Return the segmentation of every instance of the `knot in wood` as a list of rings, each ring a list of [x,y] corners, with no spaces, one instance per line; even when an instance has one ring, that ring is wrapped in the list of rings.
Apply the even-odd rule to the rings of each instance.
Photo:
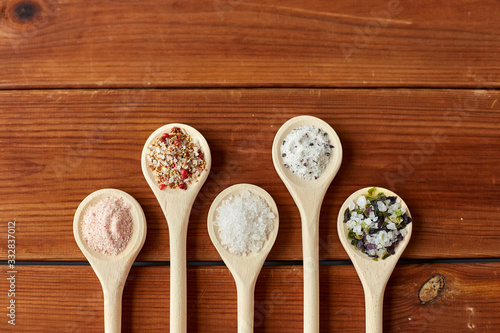
[[[27,24],[33,22],[41,13],[41,6],[38,2],[32,1],[20,1],[18,2],[14,2],[11,6],[8,12],[11,20],[16,23],[21,24]]]
[[[418,296],[421,304],[426,304],[436,299],[437,297],[442,291],[445,285],[445,280],[444,276],[438,274],[433,276],[426,281],[420,288]]]

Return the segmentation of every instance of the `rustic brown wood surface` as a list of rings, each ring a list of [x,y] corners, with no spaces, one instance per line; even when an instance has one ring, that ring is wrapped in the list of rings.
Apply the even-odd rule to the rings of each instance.
[[[291,117],[307,114],[321,117],[337,131],[344,149],[343,163],[325,198],[320,221],[321,332],[362,332],[364,328],[364,303],[362,287],[337,237],[336,222],[340,205],[354,190],[373,185],[390,188],[404,198],[414,217],[413,236],[388,285],[384,305],[384,332],[499,332],[500,258],[499,254],[500,106],[500,8],[497,1],[460,0],[308,1],[259,0],[137,1],[0,0],[0,227],[0,256],[1,332],[103,332],[103,298],[98,279],[75,244],[72,229],[73,214],[83,198],[99,188],[118,188],[132,194],[144,208],[148,224],[147,241],[128,279],[124,293],[123,332],[169,331],[169,256],[168,229],[161,210],[141,173],[140,156],[145,139],[158,127],[176,121],[194,126],[206,137],[212,151],[213,169],[192,210],[188,234],[188,332],[236,332],[236,292],[233,280],[210,241],[205,220],[212,200],[227,186],[244,182],[261,186],[274,197],[281,215],[278,237],[256,286],[255,332],[301,332],[303,311],[300,221],[297,208],[274,169],[270,150],[276,130]],[[15,297],[9,296],[8,249],[7,222],[15,220]],[[7,324],[9,300],[16,299],[16,326]]]
[[[451,3],[445,0],[406,1],[400,0],[354,1],[291,1],[241,0],[167,1],[160,3],[151,0],[114,3],[105,1],[29,0],[1,0],[0,8],[0,88],[75,87],[193,87],[234,86],[357,87],[480,87],[488,78],[495,87],[499,87],[500,27],[498,2],[494,0],[465,0]]]
[[[445,264],[401,265],[397,266],[387,288],[384,304],[384,332],[496,332],[500,324],[500,317],[490,313],[500,307],[500,281],[497,277],[500,272],[500,263],[479,264]],[[99,282],[90,266],[19,266],[18,291],[17,295],[18,319],[15,332],[103,332],[103,297]],[[236,332],[236,290],[232,277],[226,267],[201,267],[188,267],[188,332]],[[302,332],[301,308],[302,304],[302,266],[265,266],[257,282],[255,309],[255,332]],[[133,267],[125,287],[123,302],[123,332],[151,332],[168,331],[169,292],[168,287],[169,268],[164,267]],[[364,328],[364,304],[362,288],[352,265],[321,266],[321,332],[362,332]],[[446,281],[443,289],[433,300],[422,305],[418,296],[420,288],[427,280],[437,274],[441,274]],[[0,283],[1,290],[7,290],[8,284],[3,278]],[[0,323],[1,332],[9,328],[3,319]]]
[[[270,150],[274,136],[280,125],[293,116],[307,114],[321,117],[337,131],[345,151],[342,165],[326,196],[321,214],[320,259],[348,259],[338,240],[336,228],[337,215],[342,202],[355,190],[368,186],[380,186],[390,188],[403,197],[410,208],[415,221],[412,240],[402,258],[474,258],[498,256],[498,213],[500,209],[496,182],[500,180],[500,112],[499,93],[495,91],[436,90],[271,90],[267,89],[233,90],[158,90],[110,90],[16,91],[0,92],[0,135],[2,158],[0,162],[0,222],[17,219],[17,260],[85,260],[73,239],[72,222],[74,213],[80,201],[91,192],[101,188],[117,188],[132,194],[143,207],[147,218],[148,233],[145,245],[137,260],[169,261],[167,224],[157,202],[143,177],[139,162],[143,145],[150,133],[163,124],[179,122],[194,126],[205,136],[212,150],[213,165],[211,174],[195,203],[189,226],[187,256],[190,261],[221,260],[207,235],[206,218],[210,204],[217,194],[230,185],[245,182],[261,186],[274,196],[280,212],[280,230],[269,260],[302,260],[300,219],[295,205],[273,167]],[[6,259],[7,247],[0,247],[1,258]]]

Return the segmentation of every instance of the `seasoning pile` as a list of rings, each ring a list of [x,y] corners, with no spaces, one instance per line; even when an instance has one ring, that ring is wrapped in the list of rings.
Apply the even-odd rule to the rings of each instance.
[[[214,221],[214,226],[218,227],[219,237],[221,245],[232,254],[239,255],[247,255],[252,252],[258,252],[263,246],[268,237],[269,233],[274,229],[273,221],[276,217],[267,203],[257,195],[253,194],[248,191],[244,191],[239,195],[232,196],[222,202],[216,210],[216,217]]]
[[[312,126],[304,126],[293,130],[287,135],[281,146],[280,152],[283,159],[284,166],[293,173],[306,180],[314,180],[319,178],[325,169],[330,160],[330,156],[334,147],[330,142],[327,133],[320,128]]]
[[[385,196],[383,192],[374,195],[376,188],[371,188],[368,192],[367,196],[361,195],[356,202],[352,201],[349,205],[344,214],[344,223],[346,223],[348,228],[348,237],[354,247],[376,260],[380,257],[384,260],[391,255],[395,254],[395,248],[399,242],[403,240],[407,233],[405,227],[412,222],[412,218],[408,214],[405,206],[401,205],[401,200],[395,196]]]
[[[188,185],[197,182],[200,175],[206,168],[206,164],[203,153],[197,142],[194,142],[190,135],[187,134],[184,129],[177,127],[173,127],[169,133],[164,133],[159,137],[149,146],[147,154],[148,166],[152,171],[160,190],[167,188],[176,189],[174,188],[187,189]]]
[[[103,199],[88,208],[84,215],[81,226],[83,239],[92,249],[103,254],[110,255],[116,255],[122,252],[126,247],[133,233],[133,223],[130,211],[132,207],[121,198],[111,196]]]

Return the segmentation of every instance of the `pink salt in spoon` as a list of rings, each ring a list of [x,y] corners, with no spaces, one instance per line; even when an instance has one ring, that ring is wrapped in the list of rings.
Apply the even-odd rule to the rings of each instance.
[[[125,192],[115,189],[102,189],[92,193],[83,200],[76,211],[74,218],[73,227],[74,236],[77,244],[91,265],[102,285],[104,297],[105,327],[105,333],[117,333],[121,332],[122,298],[123,291],[127,276],[134,261],[141,249],[145,241],[146,235],[146,219],[143,211],[140,205],[132,196]],[[96,251],[87,244],[82,235],[82,224],[86,211],[92,206],[107,197],[115,197],[123,199],[124,202],[130,205],[130,213],[133,225],[131,237],[123,251],[115,255],[108,255]]]
[[[173,123],[162,126],[152,133],[146,141],[142,152],[141,163],[143,173],[145,178],[156,197],[164,213],[169,229],[170,257],[170,333],[183,333],[187,331],[187,313],[186,258],[186,245],[188,225],[190,213],[195,199],[208,176],[211,166],[211,155],[209,146],[203,135],[194,128],[184,124]],[[147,155],[149,147],[154,141],[165,133],[169,133],[174,126],[183,129],[192,139],[198,143],[203,154],[206,165],[196,182],[188,185],[186,189],[172,188],[167,187],[160,189],[158,184],[152,171],[149,167]]]
[[[383,304],[385,289],[391,275],[401,255],[408,244],[411,237],[413,223],[408,224],[405,228],[406,234],[402,240],[395,246],[395,254],[391,255],[385,259],[374,260],[364,253],[354,247],[348,237],[348,227],[344,220],[346,210],[351,202],[356,202],[359,197],[363,195],[366,196],[371,188],[367,187],[357,191],[347,198],[341,208],[338,216],[337,227],[340,240],[345,250],[353,263],[363,287],[365,295],[365,321],[367,333],[381,333],[383,330]],[[375,194],[383,192],[386,197],[393,196],[398,197],[395,193],[389,190],[379,187],[373,191]],[[405,206],[407,214],[411,217],[409,210],[403,200],[399,196],[401,206]]]

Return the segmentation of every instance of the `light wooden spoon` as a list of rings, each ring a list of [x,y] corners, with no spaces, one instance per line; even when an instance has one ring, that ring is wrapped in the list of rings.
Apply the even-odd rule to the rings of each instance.
[[[266,258],[274,243],[278,233],[279,223],[278,209],[272,197],[264,190],[258,186],[247,184],[238,184],[230,187],[221,192],[214,200],[209,211],[207,221],[208,231],[211,239],[218,252],[235,279],[237,292],[238,333],[248,333],[253,332],[254,322],[254,291],[257,278]],[[221,245],[218,228],[213,224],[216,218],[216,210],[222,202],[224,200],[232,196],[241,194],[245,190],[260,197],[268,204],[275,216],[273,223],[274,226],[262,248],[257,252],[252,252],[245,256],[240,256],[232,254]]]
[[[142,247],[145,241],[146,235],[146,221],[144,213],[139,203],[131,196],[127,193],[116,189],[103,189],[94,192],[87,196],[81,203],[77,209],[74,217],[73,230],[75,239],[79,247],[91,265],[100,281],[103,289],[105,318],[105,333],[117,333],[121,332],[122,295],[127,276],[134,261]],[[116,256],[103,254],[91,249],[83,238],[81,231],[81,226],[85,213],[89,207],[103,199],[112,196],[121,198],[132,206],[130,211],[133,223],[133,233],[126,248]]]
[[[340,168],[342,157],[342,148],[340,140],[336,133],[329,124],[318,118],[310,116],[300,116],[291,119],[284,123],[278,131],[273,141],[272,155],[275,169],[289,191],[297,206],[301,217],[302,227],[303,264],[304,274],[304,332],[311,333],[319,333],[319,215],[324,196],[330,184]],[[330,144],[334,146],[330,159],[322,175],[316,180],[305,180],[294,174],[284,165],[280,150],[283,141],[292,130],[304,126],[312,126],[320,128],[328,134]]]
[[[184,124],[175,123],[162,126],[150,135],[145,144],[142,152],[141,163],[143,173],[145,178],[155,195],[162,209],[168,224],[169,232],[170,254],[170,332],[175,333],[187,332],[187,302],[186,295],[187,291],[186,282],[186,244],[189,216],[195,199],[201,188],[208,176],[211,166],[211,156],[210,149],[206,140],[197,130],[190,126]],[[206,170],[202,172],[196,183],[189,184],[186,190],[165,188],[166,189],[160,190],[153,174],[151,170],[148,166],[147,154],[150,144],[164,133],[169,133],[173,127],[178,127],[184,129],[191,137],[193,141],[197,141],[204,155],[204,159],[206,163]]]
[[[365,297],[365,314],[366,332],[379,333],[383,331],[383,302],[385,289],[388,281],[401,255],[405,249],[411,237],[413,222],[406,226],[407,235],[398,243],[395,249],[395,254],[390,256],[384,260],[380,259],[375,261],[364,253],[354,248],[347,237],[348,231],[347,225],[344,221],[344,214],[351,201],[355,201],[362,195],[368,195],[369,186],[354,192],[344,203],[341,208],[338,216],[337,227],[340,240],[345,250],[351,259],[363,286]],[[374,193],[376,194],[382,192],[387,196],[398,196],[388,189],[377,187]],[[408,214],[411,217],[410,211],[400,196],[401,205],[405,207]]]

